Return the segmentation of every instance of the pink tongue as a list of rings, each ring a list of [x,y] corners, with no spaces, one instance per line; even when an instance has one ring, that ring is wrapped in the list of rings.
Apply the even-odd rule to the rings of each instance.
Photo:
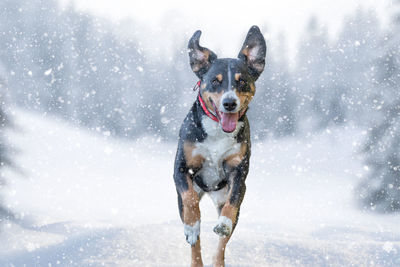
[[[236,129],[236,125],[238,120],[238,116],[239,112],[233,113],[222,113],[221,111],[221,123],[222,129],[226,132],[232,132]]]

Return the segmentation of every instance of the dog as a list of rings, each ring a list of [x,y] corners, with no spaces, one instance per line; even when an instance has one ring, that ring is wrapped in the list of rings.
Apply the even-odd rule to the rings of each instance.
[[[265,66],[266,46],[265,39],[257,26],[252,26],[249,31],[237,58],[226,58],[218,59],[215,53],[199,44],[201,31],[196,31],[188,42],[188,49],[191,69],[200,80],[197,84],[200,93],[180,127],[178,146],[174,166],[174,180],[178,196],[178,204],[180,217],[184,225],[184,232],[187,241],[191,246],[191,266],[203,266],[200,243],[200,214],[199,203],[202,197],[206,193],[211,197],[218,211],[219,217],[214,232],[220,236],[217,251],[213,259],[213,266],[224,266],[225,248],[238,222],[240,208],[246,189],[245,181],[249,170],[250,148],[250,128],[246,113],[249,104],[255,93],[255,82],[263,71]]]

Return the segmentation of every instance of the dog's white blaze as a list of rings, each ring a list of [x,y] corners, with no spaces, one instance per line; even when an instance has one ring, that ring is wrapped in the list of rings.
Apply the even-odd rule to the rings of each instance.
[[[232,220],[225,216],[220,216],[218,220],[218,225],[224,224],[225,225],[229,228],[230,232],[232,231],[232,225],[233,227]]]
[[[230,90],[232,86],[231,83],[231,75],[230,66],[230,62],[228,62],[227,72],[228,76],[228,91]]]
[[[226,111],[222,104],[224,99],[227,98],[235,99],[237,103],[237,106],[235,110],[234,111],[230,111],[234,113],[239,111],[240,107],[240,100],[237,96],[235,92],[237,90],[232,90],[231,77],[230,63],[228,63],[227,72],[228,79],[228,83],[227,92],[224,93],[221,97],[221,99],[220,104],[218,109],[225,112]]]
[[[196,221],[196,223],[192,226],[185,224],[184,225],[184,233],[187,237],[187,242],[192,245],[196,245],[195,244],[197,241],[198,237],[200,234],[200,221]]]
[[[205,161],[202,168],[199,172],[203,179],[203,182],[210,188],[216,187],[221,180],[225,177],[222,166],[223,160],[228,156],[239,152],[241,144],[236,142],[235,137],[237,133],[243,125],[243,122],[239,122],[234,132],[230,133],[225,133],[218,124],[213,121],[207,116],[203,116],[202,123],[205,130],[208,136],[203,143],[196,143],[196,148],[192,151],[192,156],[200,155],[204,157]]]

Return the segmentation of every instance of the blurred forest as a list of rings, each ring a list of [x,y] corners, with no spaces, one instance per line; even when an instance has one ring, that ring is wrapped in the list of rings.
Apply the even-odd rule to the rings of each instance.
[[[10,123],[3,108],[4,105],[5,107],[4,96],[1,91],[0,92],[0,168],[7,166],[11,166],[13,165],[10,159],[9,153],[10,148],[6,144],[4,136],[4,130],[10,126]],[[0,195],[0,223],[6,220],[10,219],[11,215],[10,211],[2,204],[1,197]],[[1,172],[0,173],[0,193],[6,182]],[[1,78],[0,76],[0,89],[4,90]]]
[[[165,141],[176,140],[179,127],[194,99],[194,93],[189,89],[197,82],[189,67],[186,45],[189,36],[182,36],[182,41],[171,59],[154,59],[147,55],[135,36],[122,37],[117,34],[110,22],[75,10],[72,6],[61,10],[57,1],[2,0],[0,4],[0,75],[2,79],[1,96],[6,95],[10,103],[26,109],[59,116],[77,125],[123,138],[135,138],[145,135],[151,135]],[[289,60],[286,54],[284,36],[267,52],[267,66],[257,85],[257,92],[249,112],[253,138],[258,141],[289,136],[307,136],[335,125],[350,125],[366,129],[369,135],[364,148],[365,162],[371,170],[370,176],[361,183],[357,191],[363,208],[384,212],[400,211],[400,121],[399,117],[400,107],[399,85],[400,81],[400,12],[394,12],[389,27],[384,28],[373,11],[359,9],[344,20],[342,31],[332,40],[326,27],[321,27],[317,17],[311,17],[298,45],[298,55],[295,67],[289,67]],[[4,141],[0,141],[0,153],[1,167],[8,162]],[[5,114],[0,112],[1,128],[6,126]]]

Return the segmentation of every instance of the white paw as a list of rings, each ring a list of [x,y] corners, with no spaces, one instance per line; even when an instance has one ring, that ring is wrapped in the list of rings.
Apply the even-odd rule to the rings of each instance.
[[[214,232],[220,236],[229,236],[232,232],[232,223],[231,219],[230,219],[225,216],[220,216],[218,222],[218,224],[213,228]]]
[[[192,246],[194,246],[196,243],[200,234],[200,221],[196,221],[196,223],[192,226],[185,224],[184,225],[184,233],[186,236],[186,241]]]

